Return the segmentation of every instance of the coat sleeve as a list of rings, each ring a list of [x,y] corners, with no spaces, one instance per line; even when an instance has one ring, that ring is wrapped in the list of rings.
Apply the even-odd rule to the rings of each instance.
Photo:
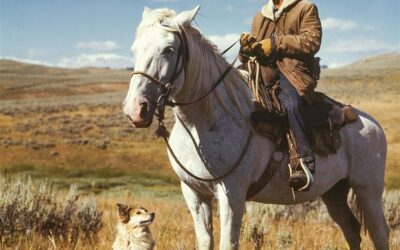
[[[322,33],[322,29],[317,7],[313,4],[309,3],[305,8],[302,17],[301,17],[299,33],[295,35],[290,35],[276,36],[273,42],[274,50],[278,55],[289,56],[294,56],[298,55],[302,56],[307,55],[315,55],[319,50],[321,45]]]

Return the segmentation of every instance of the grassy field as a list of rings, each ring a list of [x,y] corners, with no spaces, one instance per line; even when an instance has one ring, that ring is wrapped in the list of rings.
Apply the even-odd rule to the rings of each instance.
[[[102,227],[96,238],[90,242],[81,238],[72,245],[65,245],[64,241],[53,235],[45,236],[32,233],[28,236],[23,235],[15,238],[13,246],[8,248],[6,244],[0,244],[1,249],[12,249],[16,246],[20,249],[110,249],[115,236],[115,227],[117,216],[117,211],[115,203],[123,201],[134,206],[143,206],[156,213],[156,218],[151,228],[154,238],[157,243],[157,249],[195,249],[195,237],[190,214],[180,194],[174,190],[161,192],[162,186],[154,183],[151,187],[140,188],[141,192],[137,192],[139,186],[133,186],[129,189],[121,187],[112,189],[112,191],[102,192],[95,196],[98,208],[102,211]],[[287,250],[310,249],[322,249],[326,250],[341,249],[347,249],[346,243],[339,228],[331,220],[321,201],[317,200],[306,205],[292,206],[261,205],[253,203],[248,203],[241,231],[241,249],[263,249],[268,250],[283,249]],[[400,191],[391,191],[385,195],[385,210],[387,218],[392,218],[391,249],[400,249],[400,232],[398,223],[400,218],[398,207],[400,200]],[[220,228],[217,209],[214,209],[214,235],[218,236]],[[373,249],[371,241],[365,234],[361,249]],[[57,191],[58,200],[65,200],[67,196],[63,191]],[[27,187],[32,190],[38,190],[43,184]],[[218,244],[218,238],[216,238],[216,244]]]
[[[74,183],[84,195],[94,195],[101,211],[104,225],[96,249],[109,249],[114,238],[115,202],[124,202],[142,206],[155,211],[157,215],[153,230],[159,249],[194,249],[194,235],[190,216],[180,194],[179,182],[168,163],[165,146],[153,134],[154,128],[143,130],[133,130],[123,115],[121,106],[128,87],[129,71],[119,70],[87,68],[75,70],[52,68],[0,60],[0,169],[2,173],[13,176],[26,173],[36,180],[48,180],[60,190],[66,190]],[[386,179],[387,190],[400,189],[400,105],[397,101],[400,89],[400,54],[391,54],[364,60],[344,68],[324,70],[318,89],[332,97],[369,113],[379,121],[385,131],[389,145]],[[338,227],[328,219],[313,219],[301,221],[296,218],[273,219],[255,231],[247,215],[244,223],[242,235],[242,249],[345,249],[345,242]],[[399,229],[392,233],[392,249],[400,249]],[[49,239],[37,240],[37,249],[51,247]],[[370,241],[365,240],[364,249],[372,249]],[[166,124],[171,125],[173,120],[169,111]],[[21,246],[32,246],[29,242],[20,241]],[[81,243],[79,249],[93,249]],[[326,237],[315,239],[315,232]],[[266,234],[261,238],[262,231]]]

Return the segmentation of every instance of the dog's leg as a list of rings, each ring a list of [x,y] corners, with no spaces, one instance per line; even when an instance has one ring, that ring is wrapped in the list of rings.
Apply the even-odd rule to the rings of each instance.
[[[235,189],[230,190],[224,186],[223,182],[222,184],[218,186],[218,198],[220,213],[221,228],[220,243],[220,250],[225,250],[238,249],[239,245],[240,229],[244,212],[245,206],[245,193],[235,192]]]
[[[213,229],[212,224],[212,207],[211,205],[212,201],[212,197],[203,197],[198,193],[193,190],[188,186],[185,183],[181,182],[181,186],[184,197],[191,213],[194,221],[195,230],[196,234],[198,249],[201,250],[209,250],[214,248],[213,236],[212,233]]]

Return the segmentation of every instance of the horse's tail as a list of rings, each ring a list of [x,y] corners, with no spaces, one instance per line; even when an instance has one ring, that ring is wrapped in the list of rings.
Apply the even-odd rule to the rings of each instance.
[[[360,202],[357,197],[357,196],[353,190],[352,189],[350,201],[351,205],[351,206],[360,225],[364,234],[368,234],[368,230],[366,226],[364,213],[361,207]]]

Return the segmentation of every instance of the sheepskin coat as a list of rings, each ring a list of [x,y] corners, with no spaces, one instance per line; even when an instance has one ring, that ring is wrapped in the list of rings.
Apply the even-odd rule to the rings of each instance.
[[[316,64],[314,57],[321,47],[322,29],[317,7],[312,3],[307,0],[285,0],[279,9],[275,9],[273,1],[270,0],[268,4],[263,7],[261,11],[256,14],[253,20],[251,34],[257,37],[258,42],[267,38],[271,38],[272,44],[272,55],[276,62],[277,67],[294,86],[301,96],[308,97],[316,87],[319,72],[315,68]]]

